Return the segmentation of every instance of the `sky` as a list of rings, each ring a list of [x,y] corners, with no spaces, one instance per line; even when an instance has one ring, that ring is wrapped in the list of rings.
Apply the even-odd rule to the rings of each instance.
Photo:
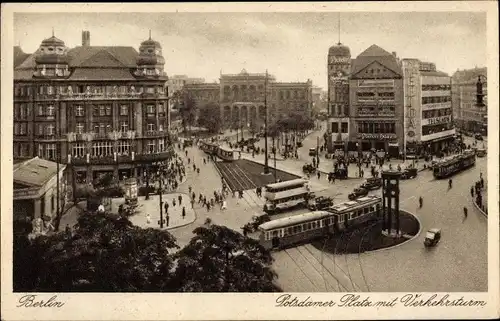
[[[165,60],[165,70],[169,76],[180,74],[205,78],[207,82],[217,81],[221,73],[238,73],[244,68],[251,73],[261,73],[267,70],[280,81],[306,81],[311,78],[314,85],[326,88],[327,78],[326,66],[328,49],[339,41],[338,21],[340,16],[340,41],[349,47],[353,58],[371,45],[376,44],[389,52],[396,52],[399,58],[414,58],[435,63],[438,70],[451,74],[458,69],[463,69],[486,66],[486,14],[463,12],[407,12],[401,13],[389,12],[381,13],[355,12],[253,13],[170,13],[14,13],[14,40],[25,52],[32,53],[37,49],[42,40],[51,36],[53,27],[55,36],[64,41],[69,48],[81,45],[81,30],[90,30],[91,45],[111,46],[115,45],[139,47],[140,43],[148,38],[150,28],[153,39],[161,43]]]

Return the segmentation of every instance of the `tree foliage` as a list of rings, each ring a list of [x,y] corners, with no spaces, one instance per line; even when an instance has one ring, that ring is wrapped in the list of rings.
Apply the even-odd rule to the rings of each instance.
[[[194,235],[189,244],[176,254],[178,267],[177,266],[175,279],[178,283],[176,287],[179,291],[186,292],[274,292],[282,290],[273,282],[276,275],[271,266],[273,259],[268,251],[261,246],[257,241],[246,237],[226,227],[209,223],[193,230]]]
[[[217,133],[220,131],[222,124],[222,118],[220,112],[220,107],[215,103],[209,103],[204,105],[199,108],[198,117],[198,126],[206,128],[210,133]]]
[[[39,236],[33,239],[18,233],[14,236],[14,291],[61,292],[178,292],[249,291],[281,291],[273,282],[276,275],[271,266],[272,258],[268,250],[264,249],[259,243],[225,227],[214,225],[208,220],[205,225],[194,230],[194,237],[188,245],[175,254],[171,251],[178,248],[174,237],[167,231],[152,228],[144,229],[133,225],[126,217],[107,213],[84,213],[79,218],[74,230]],[[226,261],[226,254],[230,255]]]
[[[174,93],[172,98],[176,107],[179,111],[182,120],[182,124],[185,131],[189,127],[193,126],[195,124],[197,111],[197,106],[196,102],[192,96],[187,90],[181,90]]]

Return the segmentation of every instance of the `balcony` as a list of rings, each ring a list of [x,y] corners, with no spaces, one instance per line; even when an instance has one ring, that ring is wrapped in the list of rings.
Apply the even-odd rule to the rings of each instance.
[[[169,97],[164,93],[142,93],[138,92],[116,93],[71,93],[67,92],[56,96],[44,97],[45,99],[49,99],[53,100],[57,99],[66,100],[93,100],[114,99],[119,100],[130,99],[151,98],[162,99],[166,99]]]
[[[165,152],[146,154],[136,154],[135,156],[135,160],[141,162],[152,162],[166,160],[171,158],[172,157],[172,153],[171,151],[167,151]]]
[[[149,130],[144,133],[145,138],[146,137],[164,137],[169,134],[168,133],[167,131],[149,131]]]

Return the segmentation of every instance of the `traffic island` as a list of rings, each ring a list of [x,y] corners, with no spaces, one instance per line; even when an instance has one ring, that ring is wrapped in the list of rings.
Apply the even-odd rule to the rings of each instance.
[[[386,249],[400,245],[414,238],[420,232],[420,224],[417,218],[409,212],[404,211],[400,211],[400,225],[401,233],[398,235],[388,235],[384,229],[382,221],[369,221],[352,227],[347,230],[332,235],[326,240],[318,240],[310,243],[319,250],[333,254],[355,254],[383,249]]]

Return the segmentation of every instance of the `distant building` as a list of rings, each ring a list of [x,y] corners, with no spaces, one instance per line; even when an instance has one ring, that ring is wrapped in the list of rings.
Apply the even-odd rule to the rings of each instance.
[[[451,98],[451,80],[448,74],[436,70],[435,64],[426,62],[422,62],[416,59],[402,59],[402,65],[404,76],[404,100],[405,98],[404,119],[405,132],[404,141],[407,155],[413,155],[423,153],[421,152],[434,153],[440,151],[446,147],[454,138],[455,131],[453,121]]]
[[[168,79],[164,69],[164,61],[161,44],[150,38],[141,43],[138,51],[132,47],[114,46],[90,46],[90,32],[82,31],[82,45],[69,49],[63,41],[53,36],[42,41],[38,50],[14,68],[14,134],[13,141],[14,159],[25,159],[37,156],[41,158],[67,164],[70,172],[69,178],[73,188],[90,183],[97,177],[105,173],[112,173],[118,178],[143,176],[149,163],[167,159],[169,146],[168,135],[170,120],[168,104],[168,93],[165,89],[165,84]]]
[[[454,73],[452,77],[452,102],[454,118],[458,127],[464,130],[480,133],[487,135],[487,82],[485,78],[487,75],[487,67],[463,70],[459,70]],[[477,106],[477,85],[478,79],[481,79],[483,94],[485,95],[483,99],[484,106]]]
[[[186,75],[172,75],[174,76],[170,76],[166,84],[167,84],[169,91],[170,95],[176,92],[177,91],[182,90],[185,85],[194,84],[200,84],[205,83],[205,79],[203,78],[193,78],[189,77]]]
[[[390,53],[376,45],[372,45],[356,57],[352,63],[349,85],[349,111],[350,123],[348,151],[356,150],[360,151],[383,150],[396,158],[403,149],[403,139],[404,135],[403,118],[403,73],[395,52]],[[341,128],[341,132],[347,130]]]
[[[54,218],[57,212],[57,179],[59,179],[59,206],[62,211],[66,196],[66,180],[65,173],[66,165],[59,165],[59,173],[57,170],[57,164],[53,162],[36,157],[25,161],[14,164],[13,171],[13,212],[14,220],[21,220],[39,218],[45,217]]]
[[[186,85],[185,88],[199,104],[214,102],[219,103],[224,128],[240,128],[254,125],[263,127],[265,116],[265,98],[264,94],[266,81],[266,73],[249,73],[244,69],[238,74],[221,74],[219,83]],[[267,74],[267,102],[269,122],[274,121],[281,117],[294,113],[298,113],[310,116],[312,109],[312,81],[293,83],[295,82],[276,82],[275,76]]]

